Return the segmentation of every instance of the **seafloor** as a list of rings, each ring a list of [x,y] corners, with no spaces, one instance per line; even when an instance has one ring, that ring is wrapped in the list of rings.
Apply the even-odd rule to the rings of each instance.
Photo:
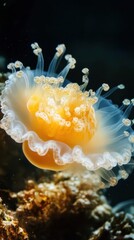
[[[124,239],[129,240],[134,239],[134,215],[123,212],[118,212],[114,213],[105,196],[102,190],[98,190],[99,180],[93,173],[86,173],[82,175],[71,174],[64,172],[55,173],[51,171],[46,171],[40,170],[32,166],[24,157],[20,145],[16,143],[0,128],[0,153],[1,157],[0,164],[0,240],[66,240],[122,240]],[[1,74],[1,82],[4,82],[5,76]],[[0,86],[2,88],[2,83]]]

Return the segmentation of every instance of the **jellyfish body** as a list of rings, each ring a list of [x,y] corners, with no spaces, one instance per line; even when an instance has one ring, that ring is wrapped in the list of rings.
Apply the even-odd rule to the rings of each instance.
[[[65,51],[65,44],[58,45],[56,52],[49,66],[48,71],[44,72],[44,62],[41,48],[36,43],[32,44],[33,51],[38,57],[36,69],[32,70],[28,67],[25,68],[21,62],[17,61],[8,65],[8,69],[12,69],[1,96],[1,108],[3,115],[0,126],[17,142],[23,144],[23,151],[28,160],[34,165],[42,169],[59,170],[68,169],[76,164],[85,168],[90,171],[94,171],[104,179],[106,185],[115,185],[120,178],[126,179],[133,168],[132,158],[134,150],[134,132],[132,128],[133,121],[129,120],[128,117],[134,104],[134,100],[125,99],[120,107],[114,104],[108,99],[109,95],[117,89],[124,89],[123,84],[109,90],[109,86],[105,83],[95,92],[91,89],[86,92],[86,87],[88,83],[88,74],[89,72],[87,68],[83,69],[83,84],[79,86],[77,83],[72,83],[66,80],[67,75],[69,70],[74,68],[76,61],[71,55],[66,55],[67,65],[60,73],[56,73],[58,64]],[[104,95],[102,91],[107,91]]]

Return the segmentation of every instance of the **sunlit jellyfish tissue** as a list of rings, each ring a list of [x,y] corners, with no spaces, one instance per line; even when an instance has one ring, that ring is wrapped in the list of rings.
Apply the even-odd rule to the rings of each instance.
[[[134,120],[130,120],[129,116],[133,108],[134,103],[134,99],[124,99],[120,106],[114,104],[109,97],[114,91],[124,89],[124,85],[121,84],[110,89],[109,85],[104,83],[95,91],[91,89],[87,90],[89,70],[88,68],[82,68],[82,84],[79,85],[66,79],[69,70],[75,68],[76,60],[69,54],[65,55],[66,65],[61,71],[57,71],[58,65],[66,49],[64,44],[61,44],[56,47],[56,52],[52,60],[49,65],[48,70],[44,70],[44,61],[41,49],[37,43],[33,43],[31,46],[35,55],[37,55],[37,65],[35,70],[31,70],[30,67],[26,67],[19,61],[8,64],[8,68],[11,72],[5,84],[5,86],[1,94],[1,110],[4,116],[1,120],[0,127],[5,130],[8,135],[18,143],[22,143],[22,147],[24,154],[29,161],[38,168],[56,171],[69,171],[69,169],[81,169],[84,175],[84,169],[99,175],[102,180],[102,186],[106,187],[116,185],[119,179],[126,179],[132,171],[134,166],[133,160],[134,150],[134,133],[133,126]]]

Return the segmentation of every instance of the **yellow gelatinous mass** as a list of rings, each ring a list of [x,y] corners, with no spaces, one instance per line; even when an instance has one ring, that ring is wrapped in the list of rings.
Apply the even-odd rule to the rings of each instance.
[[[63,170],[69,167],[69,164],[61,165],[60,165],[56,163],[54,158],[53,155],[53,151],[51,150],[49,150],[47,154],[45,156],[41,156],[36,152],[34,152],[29,148],[28,143],[26,140],[23,144],[23,151],[28,160],[34,165],[42,169],[45,169],[57,171]]]
[[[69,84],[65,87],[58,87],[50,85],[45,83],[40,86],[33,91],[33,93],[27,103],[27,107],[28,109],[31,122],[32,129],[37,132],[39,137],[43,140],[51,140],[51,139],[66,143],[68,145],[73,148],[75,145],[79,145],[86,149],[87,144],[94,134],[96,129],[96,122],[94,109],[93,107],[94,99],[89,97],[87,92],[82,92],[78,84]]]
[[[30,97],[27,103],[27,108],[29,113],[29,117],[31,122],[31,127],[38,135],[43,141],[51,140],[51,139],[63,142],[73,148],[76,145],[81,145],[86,153],[86,148],[87,144],[94,134],[96,129],[96,123],[95,114],[93,106],[95,99],[89,97],[89,92],[82,92],[78,84],[74,84],[70,83],[65,88],[50,84],[53,80],[51,78],[47,78],[47,83],[37,84]],[[55,162],[53,155],[53,151],[49,150],[45,156],[41,156],[37,153],[32,151],[29,147],[26,140],[23,144],[23,151],[26,156],[32,164],[44,169],[58,170],[62,170],[68,167],[69,164],[60,165]]]

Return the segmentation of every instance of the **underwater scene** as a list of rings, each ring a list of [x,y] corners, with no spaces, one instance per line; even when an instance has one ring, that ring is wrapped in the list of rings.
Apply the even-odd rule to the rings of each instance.
[[[0,0],[0,7],[0,240],[130,240],[134,239],[134,32],[133,25],[134,21],[132,4],[122,1],[91,1],[87,2],[79,1],[65,2],[61,1],[55,2],[37,0]]]

